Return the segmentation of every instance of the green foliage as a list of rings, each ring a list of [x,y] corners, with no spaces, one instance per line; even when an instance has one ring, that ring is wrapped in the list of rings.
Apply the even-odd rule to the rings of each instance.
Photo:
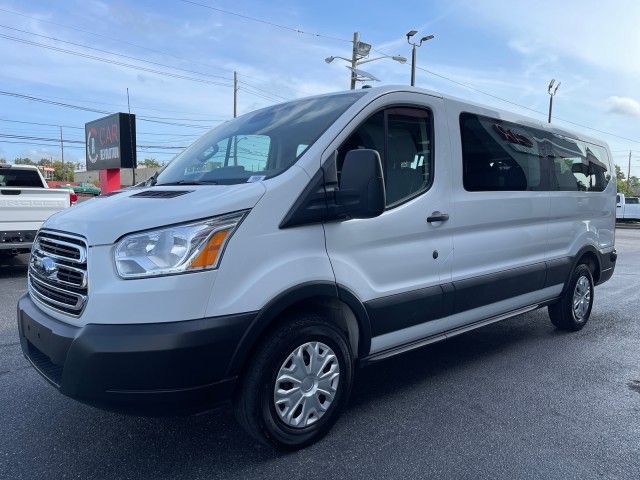
[[[73,164],[69,162],[65,162],[64,164],[60,161],[53,161],[50,166],[54,167],[54,172],[53,179],[57,181],[74,181],[74,168]]]
[[[23,158],[17,157],[19,158],[15,158],[14,163],[20,165],[35,165],[35,163],[29,158]]]
[[[161,165],[156,159],[152,158],[145,158],[140,164],[140,166],[147,168],[159,168]]]
[[[628,183],[624,173],[619,165],[615,165],[616,176],[617,184],[617,189],[618,193],[622,193],[626,196],[640,196],[640,179],[635,176],[630,176]]]

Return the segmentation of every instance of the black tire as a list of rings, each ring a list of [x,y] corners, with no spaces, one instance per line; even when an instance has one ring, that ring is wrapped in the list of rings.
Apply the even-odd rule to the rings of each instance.
[[[549,305],[548,310],[549,316],[554,326],[561,330],[570,331],[577,331],[582,329],[586,324],[589,319],[594,299],[594,283],[592,273],[589,267],[585,264],[579,264],[573,271],[567,287],[560,300],[556,303]],[[583,282],[585,277],[588,284],[589,298],[585,304],[586,310],[579,316],[574,308],[574,295],[576,291],[576,287],[579,281]]]
[[[281,325],[269,335],[255,353],[252,361],[246,369],[239,388],[234,407],[237,420],[250,435],[259,441],[285,450],[296,450],[314,443],[327,433],[339,417],[348,399],[352,384],[354,368],[353,356],[344,333],[321,317],[313,315],[301,315]],[[309,342],[321,342],[331,349],[337,359],[339,367],[339,376],[336,392],[326,411],[312,424],[305,427],[291,427],[282,420],[276,411],[274,396],[274,389],[278,372],[285,362],[295,349]]]

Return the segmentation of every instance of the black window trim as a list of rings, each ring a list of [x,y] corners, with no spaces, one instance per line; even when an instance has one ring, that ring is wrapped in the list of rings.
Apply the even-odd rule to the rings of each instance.
[[[434,184],[436,159],[435,152],[435,125],[433,109],[429,106],[417,105],[409,103],[394,103],[381,107],[373,112],[355,126],[336,149],[339,150],[359,128],[377,114],[383,111],[384,135],[384,159],[383,172],[385,184],[385,190],[386,192],[387,174],[388,140],[388,111],[397,108],[407,108],[425,111],[429,113],[429,131],[431,143],[431,164],[429,180],[422,188],[411,195],[401,199],[393,204],[385,205],[385,212],[400,206],[424,194],[430,190]]]

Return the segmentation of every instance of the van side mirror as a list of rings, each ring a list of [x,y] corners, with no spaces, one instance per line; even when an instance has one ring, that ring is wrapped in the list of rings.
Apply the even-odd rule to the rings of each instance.
[[[349,218],[370,218],[378,216],[384,212],[386,199],[382,167],[379,154],[376,150],[368,149],[355,149],[347,152],[343,165],[338,189],[336,193],[336,203],[340,206],[341,213]]]

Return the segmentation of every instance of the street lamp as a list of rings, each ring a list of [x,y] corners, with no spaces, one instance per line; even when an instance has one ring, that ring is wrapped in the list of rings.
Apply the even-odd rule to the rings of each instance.
[[[555,95],[561,83],[562,82],[558,82],[556,85],[556,80],[552,79],[549,84],[548,89],[548,93],[550,97],[549,102],[548,119],[548,123],[551,123],[552,110],[553,102],[553,98]]]
[[[344,60],[350,64],[349,68],[351,72],[351,80],[350,89],[355,89],[356,81],[377,80],[375,77],[363,71],[358,69],[359,65],[383,59],[388,58],[403,64],[407,62],[406,58],[400,55],[383,55],[372,58],[368,58],[372,46],[359,40],[359,33],[355,31],[353,39],[352,59],[340,56],[329,56],[324,59],[325,63],[330,64],[336,59]]]
[[[415,80],[416,58],[416,48],[421,46],[423,42],[429,41],[434,38],[434,35],[428,35],[421,38],[419,42],[412,42],[411,40],[418,32],[415,30],[410,30],[406,35],[407,41],[412,47],[412,53],[411,76],[411,86],[415,86]]]

